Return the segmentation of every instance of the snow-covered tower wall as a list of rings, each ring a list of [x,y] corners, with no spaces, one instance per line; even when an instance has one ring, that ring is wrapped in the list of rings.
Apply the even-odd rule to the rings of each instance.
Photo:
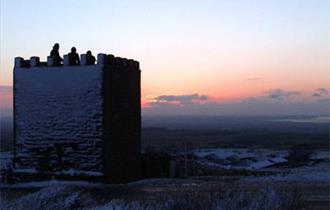
[[[38,171],[46,170],[58,173],[67,171],[96,172],[103,174],[108,182],[125,182],[139,178],[140,164],[140,76],[139,63],[134,61],[103,54],[99,54],[97,64],[86,65],[82,54],[82,65],[69,65],[53,66],[51,62],[39,62],[39,58],[33,56],[29,61],[21,58],[15,58],[14,79],[14,128],[15,132],[14,147],[15,157],[14,161],[16,169],[32,169]]]

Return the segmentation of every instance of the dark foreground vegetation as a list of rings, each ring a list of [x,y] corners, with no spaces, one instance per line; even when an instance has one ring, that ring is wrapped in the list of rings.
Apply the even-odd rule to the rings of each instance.
[[[178,210],[182,209],[201,210],[260,210],[264,209],[283,210],[296,210],[308,207],[308,201],[306,192],[292,185],[289,190],[283,188],[283,184],[276,186],[271,183],[257,183],[251,184],[247,183],[243,184],[229,179],[222,182],[203,182],[196,180],[185,181],[183,180],[147,180],[120,186],[116,186],[106,185],[102,186],[96,185],[82,185],[78,183],[65,184],[57,183],[41,188],[36,187],[24,188],[1,188],[4,197],[2,199],[2,206],[6,209],[19,209],[23,210],[34,209],[34,210],[55,209],[71,210],[78,209],[118,209],[147,210]],[[16,192],[20,192],[18,196]]]

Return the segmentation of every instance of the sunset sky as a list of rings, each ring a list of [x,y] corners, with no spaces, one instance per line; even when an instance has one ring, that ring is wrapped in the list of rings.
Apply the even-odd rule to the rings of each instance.
[[[8,90],[7,86],[12,86],[12,73],[14,57],[19,56],[26,58],[37,56],[45,60],[55,42],[61,43],[60,54],[68,53],[72,45],[77,48],[78,53],[84,53],[89,50],[96,54],[101,52],[123,57],[133,58],[139,61],[142,72],[142,100],[145,114],[268,114],[329,114],[330,75],[329,70],[329,0],[323,0],[210,0],[124,1],[99,0],[95,1],[71,0],[41,1],[1,0],[1,43],[0,47],[1,69],[0,82],[2,94],[1,100],[2,106],[10,106],[10,98],[4,90]]]

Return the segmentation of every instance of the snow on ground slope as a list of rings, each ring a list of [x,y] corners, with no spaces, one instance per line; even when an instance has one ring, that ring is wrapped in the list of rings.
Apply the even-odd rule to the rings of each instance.
[[[307,166],[303,166],[291,169],[274,176],[263,177],[263,179],[267,180],[278,181],[308,181],[306,182],[313,181],[326,182],[330,182],[330,161],[325,161],[327,162],[324,162]]]
[[[32,210],[30,209],[37,210],[55,210],[60,209],[64,210],[68,209],[80,209],[83,207],[90,207],[96,205],[96,203],[87,193],[83,193],[78,189],[72,186],[58,185],[53,185],[48,187],[44,188],[39,191],[25,195],[11,202],[7,202],[6,200],[1,199],[1,209],[12,210]]]
[[[279,151],[262,149],[260,150],[238,149],[226,149],[219,148],[215,149],[204,149],[194,150],[193,154],[200,158],[199,162],[202,164],[214,167],[229,169],[261,170],[273,171],[277,173],[277,175],[270,176],[266,176],[262,178],[258,177],[248,177],[248,179],[262,179],[278,181],[313,181],[330,182],[330,155],[328,151],[318,151],[311,155],[311,161],[301,166],[290,168],[276,168],[271,169],[270,167],[279,163],[283,163],[287,162],[288,151]]]
[[[194,150],[193,152],[197,157],[201,158],[201,162],[204,164],[213,164],[211,165],[229,169],[249,169],[247,170],[255,169],[259,169],[271,166],[278,163],[287,162],[286,158],[289,152],[285,151],[278,151],[262,149],[257,150],[243,149],[230,149],[219,148],[215,149],[204,149]]]

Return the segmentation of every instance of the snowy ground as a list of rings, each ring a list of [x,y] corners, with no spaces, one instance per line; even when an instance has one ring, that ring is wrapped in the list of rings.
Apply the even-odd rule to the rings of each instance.
[[[209,205],[210,201],[215,205],[211,208],[204,208],[222,210],[226,209],[241,210],[257,209],[258,205],[266,205],[261,208],[281,210],[286,203],[292,194],[287,194],[287,190],[291,190],[297,187],[303,188],[299,190],[310,197],[306,198],[312,208],[306,209],[328,209],[329,204],[328,187],[330,182],[329,151],[318,151],[313,154],[309,163],[295,168],[277,167],[277,164],[287,162],[288,151],[284,150],[279,151],[262,149],[257,150],[241,149],[219,149],[201,149],[192,151],[201,163],[215,167],[230,169],[241,169],[253,171],[276,171],[276,175],[252,176],[241,176],[236,180],[224,177],[207,177],[202,179],[195,177],[184,179],[147,179],[134,182],[128,184],[116,185],[78,181],[59,181],[55,180],[12,184],[0,184],[1,200],[0,209],[13,210],[25,210],[32,209],[36,210],[53,209],[88,209],[93,210],[120,209],[133,209],[138,210],[147,209],[151,210],[158,209],[166,209],[178,205],[185,205],[188,209],[190,205]],[[208,195],[214,189],[225,189],[220,199],[211,201],[207,200],[207,204],[200,201],[211,198],[201,198],[197,192],[204,192]],[[10,165],[11,153],[1,153],[1,168]],[[239,205],[245,202],[249,200],[248,207],[243,208]],[[286,190],[279,191],[278,186]],[[248,197],[254,191],[253,197]]]
[[[330,182],[330,155],[328,151],[320,151],[314,152],[311,156],[311,161],[302,166],[291,168],[277,168],[276,165],[280,163],[287,163],[288,151],[286,150],[280,150],[280,151],[261,149],[257,150],[241,149],[223,149],[219,148],[217,149],[201,149],[193,151],[193,154],[200,158],[201,163],[209,166],[230,169],[241,169],[257,171],[273,171],[277,173],[277,175],[267,176],[257,179],[262,179],[284,181],[315,181]]]
[[[52,210],[58,209],[67,210],[78,209],[101,210],[115,209],[119,210],[123,209],[128,210],[153,210],[182,209],[194,209],[217,210],[241,210],[270,209],[276,210],[289,209],[287,205],[292,205],[293,200],[297,206],[303,201],[299,191],[292,191],[296,185],[265,181],[252,182],[250,181],[225,182],[221,181],[207,181],[199,182],[192,179],[187,180],[179,179],[153,179],[135,182],[125,185],[112,185],[83,182],[52,181],[24,183],[0,187],[2,195],[1,200],[1,209],[12,210]],[[321,194],[323,200],[327,200],[327,186],[323,185],[317,185],[308,183],[300,192],[315,194],[306,190],[311,188]],[[321,202],[322,208],[316,209],[327,209],[326,203]],[[315,207],[315,200],[308,198]],[[288,190],[283,191],[283,187]],[[316,201],[320,203],[320,199]]]
[[[194,150],[192,153],[199,157],[204,164],[211,164],[227,169],[260,169],[268,167],[274,165],[278,163],[287,162],[286,158],[289,152],[285,151],[277,151],[262,149],[257,150],[241,149],[225,149],[220,148],[216,149],[204,149]]]
[[[302,181],[309,182],[313,181],[326,182],[330,183],[330,166],[329,162],[322,162],[324,163],[320,163],[308,166],[303,166],[291,169],[288,170],[278,174],[278,175],[264,177],[261,179],[276,181]]]

